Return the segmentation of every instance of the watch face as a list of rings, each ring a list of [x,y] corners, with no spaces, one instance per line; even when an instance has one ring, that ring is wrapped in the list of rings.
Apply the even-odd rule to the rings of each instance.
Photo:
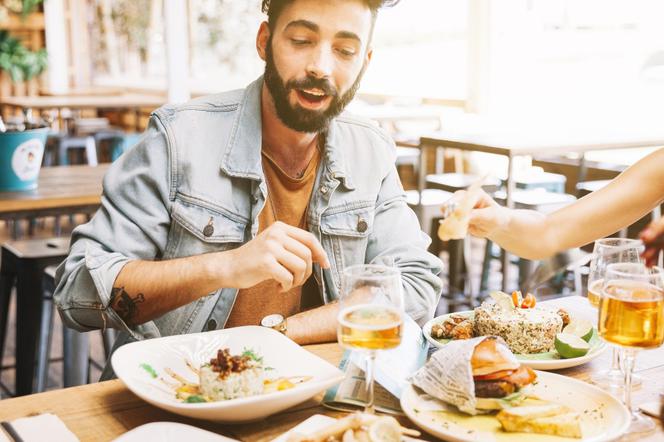
[[[267,327],[274,327],[278,325],[283,322],[284,319],[282,315],[278,314],[272,314],[265,317],[261,320],[261,325]]]

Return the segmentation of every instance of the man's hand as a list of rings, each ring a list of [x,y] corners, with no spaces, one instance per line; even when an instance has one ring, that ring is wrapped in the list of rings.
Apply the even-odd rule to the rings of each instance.
[[[657,260],[659,256],[660,251],[664,249],[664,217],[651,222],[639,235],[645,246],[645,250],[642,255],[648,266],[651,266],[657,264]]]
[[[224,268],[220,269],[226,276],[232,287],[241,288],[249,288],[265,280],[274,279],[280,284],[283,291],[287,291],[294,287],[302,285],[308,279],[312,272],[312,266],[314,262],[319,264],[324,268],[328,268],[330,264],[324,250],[314,235],[304,230],[280,222],[276,222],[263,231],[252,240],[240,247],[229,252],[223,264]]]

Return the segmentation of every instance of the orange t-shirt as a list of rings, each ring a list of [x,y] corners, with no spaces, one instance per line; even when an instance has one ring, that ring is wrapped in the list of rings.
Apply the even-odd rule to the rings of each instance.
[[[320,160],[320,154],[317,148],[310,162],[301,177],[295,178],[288,175],[280,168],[268,154],[262,152],[262,165],[268,187],[268,193],[265,205],[258,217],[259,232],[263,231],[277,220],[296,227],[306,229],[307,210],[316,178],[316,173]],[[279,284],[275,280],[271,279],[262,282],[250,288],[239,290],[238,294],[225,327],[232,327],[246,325],[258,325],[263,317],[270,314],[277,313],[287,317],[299,312],[301,307],[302,286],[294,287],[287,292],[281,293]]]

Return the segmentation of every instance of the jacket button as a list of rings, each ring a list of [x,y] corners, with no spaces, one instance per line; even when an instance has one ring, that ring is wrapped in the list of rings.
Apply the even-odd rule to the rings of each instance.
[[[208,223],[204,228],[203,230],[203,234],[205,237],[209,237],[214,233],[213,218],[211,217]]]
[[[320,189],[321,194],[325,195],[326,194],[328,193],[328,188],[324,186],[323,185]]]
[[[366,221],[362,218],[359,218],[357,225],[357,228],[358,232],[362,233],[366,231],[368,227],[368,225]]]
[[[207,330],[209,331],[216,330],[217,326],[217,321],[214,319],[210,319],[207,324]]]

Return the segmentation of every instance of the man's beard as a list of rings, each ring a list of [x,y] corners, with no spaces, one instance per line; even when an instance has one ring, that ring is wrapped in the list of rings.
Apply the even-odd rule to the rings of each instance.
[[[284,82],[277,70],[273,56],[270,39],[266,48],[266,63],[264,75],[264,80],[273,99],[277,115],[281,122],[292,130],[308,133],[319,133],[326,130],[331,120],[340,114],[354,97],[360,85],[361,79],[366,69],[366,62],[353,84],[347,91],[340,96],[336,88],[326,78],[316,78],[309,75],[302,79],[295,79]],[[316,87],[332,98],[326,110],[319,111],[306,109],[297,104],[292,107],[288,98],[290,91],[297,89],[310,89]]]

